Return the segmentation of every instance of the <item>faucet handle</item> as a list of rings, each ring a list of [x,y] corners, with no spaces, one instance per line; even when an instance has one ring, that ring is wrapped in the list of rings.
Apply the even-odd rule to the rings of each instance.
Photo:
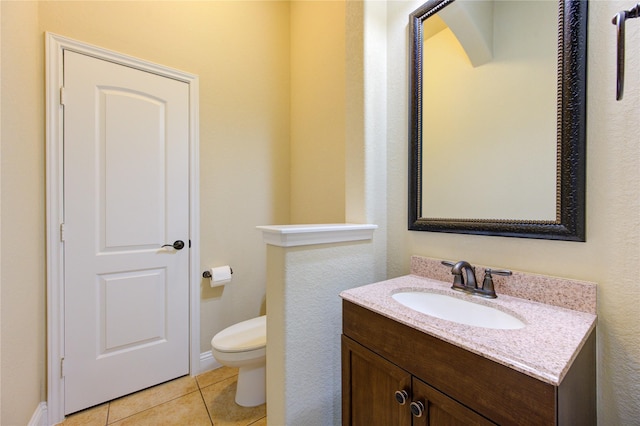
[[[508,276],[512,275],[512,272],[508,270],[495,270],[488,268],[486,268],[482,288],[476,290],[476,293],[484,297],[489,298],[496,298],[497,296],[495,292],[492,274],[500,275],[504,276]]]
[[[495,269],[491,269],[488,268],[484,271],[490,275],[493,274],[497,275],[508,276],[512,275],[512,271],[508,270]]]
[[[441,263],[443,265],[451,267],[455,266],[455,262],[444,260],[442,260]]]

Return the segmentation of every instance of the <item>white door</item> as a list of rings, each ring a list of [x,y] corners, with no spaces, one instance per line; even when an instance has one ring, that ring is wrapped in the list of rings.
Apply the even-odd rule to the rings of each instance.
[[[187,83],[66,50],[64,54],[64,299],[64,369],[65,415],[189,373],[189,89]]]

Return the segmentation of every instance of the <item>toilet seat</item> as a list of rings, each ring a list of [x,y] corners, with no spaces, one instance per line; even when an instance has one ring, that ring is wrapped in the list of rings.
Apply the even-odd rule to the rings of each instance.
[[[230,326],[215,335],[211,342],[212,348],[219,352],[230,353],[253,351],[266,347],[266,315],[254,318]]]
[[[235,400],[238,405],[252,407],[264,404],[266,400],[266,316],[259,316],[228,327],[216,334],[211,341],[213,356],[221,365],[238,368],[238,373]]]

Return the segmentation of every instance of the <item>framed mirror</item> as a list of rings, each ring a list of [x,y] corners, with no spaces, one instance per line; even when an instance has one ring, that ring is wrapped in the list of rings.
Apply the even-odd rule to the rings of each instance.
[[[538,1],[516,0],[429,0],[410,15],[411,58],[409,140],[409,230],[577,241],[585,241],[586,107],[587,0]]]

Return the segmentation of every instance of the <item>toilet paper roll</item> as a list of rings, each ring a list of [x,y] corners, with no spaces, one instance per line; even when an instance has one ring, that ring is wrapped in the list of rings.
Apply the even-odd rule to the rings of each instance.
[[[231,269],[229,265],[217,267],[210,269],[211,275],[210,285],[212,288],[222,286],[230,282],[232,277],[232,273]]]

